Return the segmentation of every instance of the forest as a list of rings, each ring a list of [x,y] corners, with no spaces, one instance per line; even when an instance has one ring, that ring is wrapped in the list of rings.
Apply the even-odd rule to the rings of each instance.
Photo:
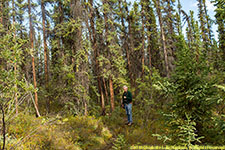
[[[185,10],[181,2],[186,0],[140,0],[136,1],[124,0],[1,0],[0,7],[0,150],[126,150],[141,146],[181,146],[185,149],[202,149],[201,146],[222,146],[218,149],[225,149],[225,0],[195,0],[197,4],[197,10]],[[121,105],[124,85],[132,94],[132,110],[133,122],[131,126],[126,125],[127,119],[126,110]],[[207,6],[208,1],[215,6],[214,17],[210,16]],[[216,32],[212,27],[216,25]]]

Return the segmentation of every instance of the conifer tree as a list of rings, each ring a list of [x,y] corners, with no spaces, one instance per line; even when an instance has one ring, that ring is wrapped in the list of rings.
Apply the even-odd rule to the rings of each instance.
[[[145,23],[147,30],[147,37],[148,41],[147,44],[148,62],[149,69],[152,70],[152,67],[154,67],[160,70],[162,69],[161,62],[160,52],[159,47],[158,39],[159,35],[158,33],[156,21],[156,17],[154,13],[153,4],[153,2],[149,1],[145,1],[146,5],[145,7],[146,11],[145,10],[146,19],[146,23]]]
[[[175,26],[177,22],[175,15],[175,13],[176,13],[174,8],[175,2],[175,0],[164,0],[162,4],[164,12],[163,19],[164,25],[165,23],[164,30],[167,41],[166,39],[167,50],[168,58],[169,71],[173,71],[175,66],[174,67],[174,63],[176,47],[175,43],[176,43]]]
[[[101,103],[101,107],[102,111],[101,114],[104,115],[106,114],[105,107],[105,99],[110,99],[105,96],[104,95],[102,84],[102,83],[104,79],[103,71],[102,61],[101,59],[103,55],[101,54],[104,52],[103,49],[103,42],[104,38],[103,37],[104,21],[102,17],[101,18],[100,13],[97,8],[96,11],[96,18],[97,16],[96,23],[96,41],[98,45],[98,49],[97,47],[95,52],[96,66],[96,71],[98,86],[99,91],[100,95]],[[92,29],[94,26],[93,24],[93,26]],[[107,90],[106,88],[105,91]]]
[[[45,0],[41,0],[41,5],[42,19],[42,23],[43,37],[44,53],[44,64],[45,80],[45,85],[47,92],[48,90],[48,52],[47,48],[46,33],[46,15],[45,4]],[[50,112],[50,102],[48,97],[46,97],[46,107],[48,110],[46,111]]]
[[[33,79],[34,86],[35,92],[34,90],[35,96],[35,106],[38,110],[38,100],[37,87],[36,74],[35,65],[34,50],[34,45],[33,34],[33,30],[35,29],[33,29],[31,11],[31,4],[30,0],[28,0],[28,8],[29,20],[30,32],[29,30],[30,42],[30,46],[32,58],[32,63]],[[37,116],[40,117],[40,115],[41,114],[37,113]]]
[[[214,0],[216,1],[212,1],[214,2],[216,6],[216,11],[215,9],[216,13],[215,17],[216,19],[216,23],[218,24],[218,28],[217,32],[219,33],[218,37],[219,41],[219,47],[223,55],[223,61],[225,61],[225,18],[224,20],[225,16],[225,12],[224,14],[225,8],[225,2],[222,0]]]
[[[159,22],[160,26],[161,36],[162,45],[164,54],[164,58],[165,68],[166,75],[167,77],[171,76],[169,74],[169,67],[168,54],[166,42],[164,29],[162,17],[161,8],[160,1],[158,0],[154,0],[154,2],[157,12]]]
[[[205,0],[198,0],[198,7],[199,11],[198,16],[200,21],[201,37],[204,43],[203,42],[204,46],[204,50],[205,48],[204,52],[206,56],[210,50],[210,46],[208,33],[211,33],[207,31],[207,26],[206,28],[207,22],[207,16],[206,12],[207,13],[205,4]],[[209,31],[211,30],[209,29],[208,29]],[[205,10],[204,8],[205,5]]]
[[[115,104],[114,99],[114,85],[116,84],[120,84],[124,83],[124,74],[126,74],[124,64],[123,56],[121,56],[122,52],[120,47],[119,47],[116,30],[115,25],[117,25],[113,22],[114,18],[111,16],[114,14],[116,14],[116,12],[110,10],[115,10],[111,8],[113,8],[118,6],[118,3],[117,3],[113,5],[113,1],[108,1],[110,2],[104,1],[103,2],[103,14],[104,18],[105,34],[106,53],[106,59],[110,60],[107,63],[106,61],[106,67],[110,69],[105,72],[105,76],[107,77],[109,82],[110,100],[111,111],[114,111]],[[110,59],[110,57],[111,58],[111,62]],[[116,81],[114,80],[117,79]]]

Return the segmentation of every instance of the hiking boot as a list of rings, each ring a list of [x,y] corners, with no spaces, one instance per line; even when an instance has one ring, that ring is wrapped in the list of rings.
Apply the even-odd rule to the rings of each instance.
[[[126,125],[131,126],[133,124],[130,122]]]

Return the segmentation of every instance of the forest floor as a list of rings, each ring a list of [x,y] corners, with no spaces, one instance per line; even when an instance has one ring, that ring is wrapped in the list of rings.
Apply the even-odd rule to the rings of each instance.
[[[162,145],[162,142],[157,140],[152,134],[159,133],[161,124],[157,119],[144,120],[140,113],[138,108],[133,107],[133,126],[128,126],[124,124],[127,122],[125,110],[117,106],[112,114],[107,114],[104,116],[70,116],[72,115],[64,116],[54,115],[52,114],[47,116],[36,118],[35,116],[21,113],[14,119],[11,122],[7,127],[7,135],[6,146],[7,148],[28,150],[37,149],[46,149],[53,150],[57,149],[70,150],[98,150],[129,149],[133,145]]]
[[[105,149],[110,149],[116,144],[120,144],[120,145],[124,144],[128,147],[125,148],[128,148],[133,145],[162,145],[162,142],[157,140],[156,137],[151,136],[157,132],[161,132],[159,126],[160,128],[160,124],[159,120],[155,119],[149,120],[144,120],[142,115],[138,114],[139,110],[139,109],[135,107],[133,107],[133,125],[129,126],[125,124],[127,121],[127,117],[124,109],[120,108],[116,108],[118,109],[112,114],[107,116],[102,117],[103,122],[109,129],[112,132],[113,136],[111,143],[109,143]]]

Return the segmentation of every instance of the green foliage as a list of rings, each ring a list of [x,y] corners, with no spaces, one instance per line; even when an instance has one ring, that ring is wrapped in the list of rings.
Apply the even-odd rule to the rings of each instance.
[[[165,135],[156,134],[152,134],[152,136],[157,137],[157,140],[160,140],[164,142],[162,143],[166,143],[167,141],[171,141],[171,139]]]
[[[195,58],[187,47],[182,37],[180,37],[180,41],[177,46],[179,50],[177,54],[178,61],[176,63],[176,68],[172,76],[169,80],[158,85],[170,101],[170,103],[167,107],[167,113],[163,115],[167,121],[167,125],[170,129],[172,137],[172,143],[178,142],[179,143],[186,142],[189,146],[193,141],[200,141],[199,136],[208,136],[208,134],[203,131],[203,127],[210,122],[213,115],[213,111],[215,111],[215,106],[218,100],[217,91],[213,85],[215,84],[215,80],[208,75],[210,71],[203,57],[199,56],[201,61],[197,62],[196,63]],[[180,134],[189,134],[188,139],[184,139]]]
[[[10,29],[7,34],[1,24],[0,26],[0,30],[3,34],[0,38],[0,62],[1,60],[0,69],[1,67],[0,76],[0,92],[1,90],[0,99],[0,105],[4,106],[7,111],[7,113],[15,111],[15,106],[14,108],[15,100],[15,96],[17,93],[17,97],[19,104],[22,97],[29,91],[34,91],[34,90],[33,86],[28,83],[25,82],[25,79],[24,74],[21,70],[20,66],[22,65],[23,61],[22,62],[23,57],[22,53],[28,49],[24,49],[25,44],[26,46],[27,41],[22,39],[18,37],[13,34],[16,29],[14,28]],[[6,117],[8,119],[7,114]]]
[[[224,62],[225,58],[225,32],[224,34],[225,28],[225,12],[224,14],[225,10],[225,2],[222,0],[213,0],[213,1],[215,4],[216,8],[215,12],[216,12],[215,16],[217,24],[218,24],[218,33],[219,33],[218,37],[219,41],[219,49],[220,47],[219,51],[222,53],[223,59]],[[224,70],[224,65],[223,68]]]
[[[78,143],[82,149],[94,149],[98,148],[103,147],[106,145],[106,141],[109,140],[112,136],[108,129],[105,127],[103,125],[100,119],[95,119],[94,117],[88,116],[89,117],[82,116],[79,116],[75,117],[69,117],[68,119],[64,119],[65,123],[62,127],[63,128],[67,130],[67,132],[70,132],[70,138],[74,140],[73,141],[74,143]]]
[[[74,117],[68,116],[70,117],[63,118],[59,116],[55,118],[36,118],[27,114],[21,114],[13,120],[8,128],[8,135],[7,148],[11,148],[20,149],[20,148],[27,149],[52,149],[50,150],[59,149],[63,149],[67,150],[71,149],[76,150],[87,149],[93,150],[105,147],[107,142],[112,138],[112,135],[108,128],[104,126],[101,120],[90,116],[84,117],[86,116],[78,116]]]
[[[159,82],[164,80],[163,79],[160,75],[157,69],[153,68],[150,71],[145,65],[145,77],[144,75],[143,79],[137,79],[138,87],[140,90],[138,94],[135,99],[135,106],[136,104],[139,108],[139,110],[138,115],[139,113],[141,117],[145,119],[146,122],[148,122],[154,114],[156,116],[155,111],[156,110],[152,109],[162,105],[163,100],[158,100],[160,99],[159,95],[160,96],[159,92],[155,86],[154,88],[154,85]]]
[[[155,132],[153,131],[158,131],[158,133],[162,133],[159,130],[164,127],[161,127],[162,123],[158,120],[154,120],[148,119],[150,120],[146,121],[146,117],[143,117],[143,113],[139,110],[141,110],[139,106],[133,105],[132,108],[133,117],[134,125],[130,126],[125,125],[126,119],[127,117],[125,113],[125,110],[120,107],[116,107],[114,112],[110,115],[107,115],[103,117],[101,117],[105,125],[112,131],[113,137],[119,137],[114,139],[111,139],[112,143],[116,143],[121,146],[121,142],[125,140],[125,145],[123,146],[128,147],[123,149],[128,149],[131,145],[145,145],[162,144],[162,142],[157,141],[151,134]],[[155,110],[151,109],[151,114],[149,114],[148,118],[152,118],[155,114]],[[119,135],[123,136],[121,137],[117,136]],[[124,140],[120,139],[123,137]],[[120,141],[118,143],[117,139],[118,140]]]
[[[113,144],[115,145],[112,147],[114,150],[121,150],[128,149],[128,147],[126,143],[126,138],[125,140],[124,135],[121,134],[120,133],[116,139]]]
[[[151,1],[141,0],[133,3],[121,0],[79,1],[74,0],[44,1],[46,20],[46,32],[47,52],[48,80],[45,80],[45,54],[42,44],[42,34],[40,26],[41,22],[36,20],[41,16],[39,12],[34,9],[39,5],[35,2],[31,4],[34,49],[29,49],[27,23],[25,18],[28,4],[25,0],[1,1],[0,22],[0,105],[5,105],[7,129],[6,139],[7,149],[95,149],[128,149],[130,145],[162,145],[166,143],[186,146],[190,148],[198,143],[217,145],[224,145],[224,112],[225,89],[224,85],[225,51],[224,21],[225,15],[224,0],[212,0],[215,5],[215,22],[218,26],[218,41],[209,36],[212,22],[204,9],[204,1],[199,0],[199,20],[195,20],[194,11],[186,15],[178,0],[178,13],[175,9],[176,0],[158,0],[161,10],[157,17],[162,17],[162,27],[165,39],[165,51],[163,51],[160,43],[163,37],[159,37],[163,32],[158,29],[159,22],[157,21],[155,8],[156,0]],[[119,107],[122,91],[121,85],[127,85],[132,92],[134,98],[133,113],[134,125],[130,127],[124,125],[126,118],[125,110]],[[32,55],[35,61],[38,91],[38,103],[41,114],[48,114],[50,118],[36,118],[28,114],[33,111],[30,101],[30,92],[34,92],[34,86],[29,84],[33,79],[31,60]],[[112,78],[115,103],[115,112],[110,112],[110,92],[109,82]],[[160,75],[165,75],[163,54],[167,51],[168,63],[171,78],[164,78]],[[101,104],[100,99],[104,95],[106,116],[101,116]],[[14,114],[16,95],[18,99],[20,113],[16,118]],[[187,42],[182,33],[182,27],[187,21]],[[93,116],[80,116],[85,113]],[[183,22],[181,14],[185,15]],[[62,113],[63,117],[55,114]],[[163,141],[158,142],[155,137]]]
[[[206,141],[206,143],[213,145],[224,145],[225,141],[224,139],[225,129],[224,121],[225,117],[224,115],[220,115],[216,114],[216,115],[212,117],[212,121],[211,122],[207,124],[203,130],[205,131],[203,132],[206,132],[208,136],[204,138],[204,141]]]
[[[191,121],[191,116],[190,118],[187,114],[186,117],[187,120],[184,120],[184,124],[179,126],[178,128],[180,129],[178,136],[180,137],[181,143],[177,143],[185,146],[188,148],[189,148],[194,145],[191,143],[196,142],[201,143],[200,140],[201,139],[205,137],[197,137],[198,135],[196,133],[196,127],[195,129],[196,123],[193,121]]]

